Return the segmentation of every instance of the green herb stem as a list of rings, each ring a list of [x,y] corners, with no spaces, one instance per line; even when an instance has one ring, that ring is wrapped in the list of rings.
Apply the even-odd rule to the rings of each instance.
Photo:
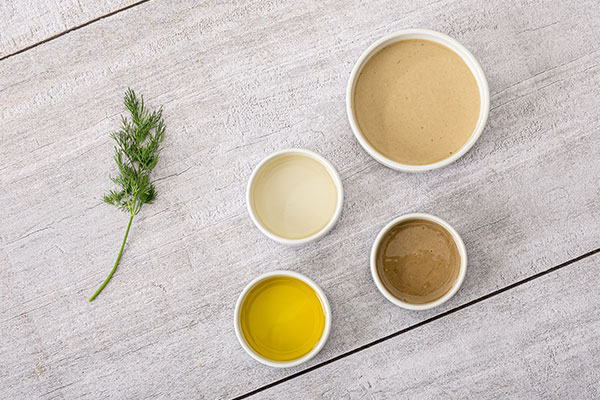
[[[143,95],[139,101],[133,90],[128,89],[124,98],[124,104],[132,119],[122,118],[121,128],[110,135],[115,142],[114,159],[118,167],[119,175],[110,178],[118,187],[108,191],[103,197],[103,202],[117,207],[131,215],[119,254],[112,270],[101,286],[89,300],[93,301],[111,279],[117,268],[123,251],[134,216],[138,214],[144,204],[152,204],[156,197],[156,191],[154,185],[150,180],[150,175],[157,163],[160,151],[160,145],[164,139],[165,133],[165,126],[162,116],[162,108],[151,112],[144,106]]]
[[[116,270],[123,252],[124,248],[134,216],[134,213],[131,213],[131,215],[121,247],[117,258],[113,268],[107,278],[89,300],[89,302],[93,301],[111,279]]]

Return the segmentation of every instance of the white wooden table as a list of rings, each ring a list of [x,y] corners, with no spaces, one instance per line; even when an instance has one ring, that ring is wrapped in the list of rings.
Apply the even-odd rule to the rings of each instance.
[[[600,4],[597,0],[569,1],[484,2],[480,0],[313,2],[131,1],[19,0],[0,3],[0,399],[150,398],[229,398],[253,394],[257,398],[563,398],[596,399],[600,397],[600,86]],[[441,170],[413,176],[380,166],[359,147],[347,124],[344,101],[346,81],[355,60],[370,43],[389,32],[412,27],[435,29],[455,37],[475,54],[488,77],[492,99],[489,124],[475,147],[461,160]],[[449,221],[464,236],[470,259],[467,280],[456,296],[442,307],[426,312],[411,312],[394,307],[377,292],[368,272],[368,251],[378,230],[394,216],[411,211],[431,212]],[[323,351],[308,364],[285,370],[271,369],[250,359],[236,342],[232,320],[235,300],[247,281],[272,269],[292,269],[317,280],[329,297],[334,316],[332,334]],[[288,147],[303,147],[317,151],[331,161],[341,173],[346,196],[342,217],[332,232],[321,241],[295,250],[271,242],[254,227],[245,210],[244,188],[253,167],[269,152]],[[166,146],[155,172],[159,197],[154,205],[146,206],[135,220],[118,272],[102,294],[91,305],[87,300],[112,267],[128,217],[99,201],[114,170],[109,132],[118,127],[125,88],[132,87],[154,107],[164,105],[167,128]]]

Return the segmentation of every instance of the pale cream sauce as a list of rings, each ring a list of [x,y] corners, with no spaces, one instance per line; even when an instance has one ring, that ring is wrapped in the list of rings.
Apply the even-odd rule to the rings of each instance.
[[[258,218],[267,229],[278,236],[291,239],[297,239],[309,237],[323,229],[333,217],[336,209],[337,201],[337,191],[334,181],[325,167],[313,158],[302,155],[285,155],[272,160],[263,167],[258,175],[253,188],[253,205]]]

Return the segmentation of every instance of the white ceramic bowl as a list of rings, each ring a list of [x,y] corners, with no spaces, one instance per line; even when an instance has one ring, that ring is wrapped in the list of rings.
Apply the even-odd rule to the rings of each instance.
[[[256,360],[268,366],[281,368],[297,366],[311,359],[322,349],[328,338],[331,328],[331,311],[329,303],[322,289],[313,281],[304,275],[290,271],[278,270],[263,274],[250,282],[241,293],[237,301],[235,309],[234,326],[236,335],[241,345],[248,354]],[[240,324],[240,317],[241,307],[244,300],[249,291],[260,282],[274,276],[289,276],[301,280],[313,288],[319,297],[322,305],[325,316],[325,326],[321,337],[318,343],[309,353],[302,357],[294,360],[284,362],[271,360],[262,356],[253,350],[248,344],[242,332]]]
[[[487,80],[478,62],[468,50],[458,42],[446,35],[435,31],[420,29],[407,29],[385,36],[374,43],[360,56],[352,71],[348,82],[346,94],[346,106],[349,122],[353,132],[360,144],[371,156],[384,165],[393,169],[409,172],[422,172],[446,166],[463,156],[475,143],[483,131],[488,118],[490,103],[490,95]],[[452,50],[462,58],[473,74],[478,85],[480,97],[480,109],[479,118],[472,134],[465,144],[455,153],[451,156],[435,163],[423,165],[412,165],[399,163],[384,156],[371,146],[358,127],[354,112],[354,86],[362,68],[373,55],[383,48],[395,42],[409,39],[419,39],[432,41],[442,45]]]
[[[295,246],[318,240],[327,234],[333,227],[339,218],[342,210],[343,200],[343,189],[340,177],[333,165],[320,155],[308,150],[295,148],[281,150],[271,154],[262,160],[255,168],[249,180],[246,193],[246,198],[248,211],[252,220],[262,233],[271,239],[275,241],[286,245]],[[296,239],[292,239],[279,236],[270,231],[258,218],[253,203],[253,188],[259,173],[264,166],[273,159],[286,155],[303,155],[311,158],[323,165],[330,175],[336,187],[337,197],[336,209],[328,224],[318,232],[308,237]]]
[[[466,248],[460,236],[452,226],[440,218],[429,214],[419,213],[413,213],[400,216],[396,218],[389,223],[381,230],[376,238],[371,250],[370,265],[372,277],[378,289],[388,300],[397,305],[406,309],[415,310],[426,310],[440,305],[444,303],[454,296],[461,286],[465,278],[467,267],[467,257]],[[452,236],[456,244],[461,260],[459,273],[457,279],[449,291],[444,295],[438,299],[428,303],[420,304],[407,303],[399,299],[390,293],[382,283],[376,268],[376,263],[377,253],[381,242],[386,233],[393,227],[399,223],[410,219],[422,219],[434,222],[445,228]]]

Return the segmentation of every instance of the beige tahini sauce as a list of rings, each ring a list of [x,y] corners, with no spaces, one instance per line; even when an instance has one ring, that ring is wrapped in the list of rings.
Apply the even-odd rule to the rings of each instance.
[[[403,40],[386,46],[370,58],[362,68],[354,88],[354,111],[359,128],[370,144],[379,152],[390,159],[403,164],[418,165],[430,164],[450,157],[462,147],[473,133],[480,113],[480,96],[476,81],[472,73],[461,57],[447,47],[428,40]]]

